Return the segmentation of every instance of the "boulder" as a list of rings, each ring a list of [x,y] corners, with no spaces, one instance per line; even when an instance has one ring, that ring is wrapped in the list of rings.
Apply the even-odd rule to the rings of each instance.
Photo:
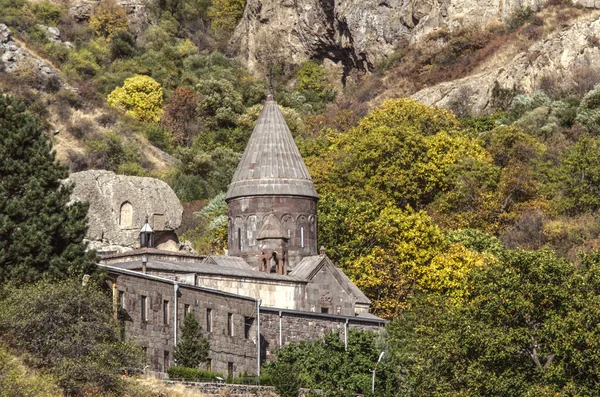
[[[91,170],[71,174],[67,181],[75,184],[71,200],[89,202],[88,220],[89,228],[86,238],[91,241],[96,249],[103,246],[110,250],[115,250],[114,246],[126,247],[122,249],[139,248],[139,232],[148,217],[148,222],[155,232],[156,248],[179,251],[179,242],[174,231],[181,225],[183,208],[173,190],[164,182],[154,178],[118,175],[112,172],[103,170]]]

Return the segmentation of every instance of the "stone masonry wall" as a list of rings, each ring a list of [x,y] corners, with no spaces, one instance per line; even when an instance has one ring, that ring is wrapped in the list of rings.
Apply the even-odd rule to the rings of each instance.
[[[244,373],[255,374],[257,370],[257,338],[256,303],[253,299],[187,285],[179,284],[177,303],[177,322],[178,336],[186,313],[193,313],[210,342],[211,369],[226,376],[231,368],[233,377]],[[152,371],[165,372],[169,365],[173,365],[173,351],[174,335],[173,318],[174,285],[168,280],[161,280],[141,274],[137,275],[112,270],[109,273],[116,286],[115,302],[122,307],[119,315],[124,327],[126,338],[135,340],[147,351],[148,363]],[[260,331],[261,363],[272,358],[272,352],[284,344],[317,339],[329,332],[339,331],[341,336],[349,329],[359,329],[367,331],[379,331],[381,324],[376,321],[315,313],[280,310],[261,306]],[[147,312],[146,321],[142,321],[142,296],[147,298]],[[229,316],[231,316],[231,328],[229,324]],[[165,308],[168,314],[165,319]]]
[[[260,243],[255,238],[269,214],[274,214],[281,223],[284,229],[289,232],[290,238],[288,245],[289,271],[305,256],[316,254],[318,250],[317,243],[317,221],[316,200],[310,198],[286,196],[259,196],[255,197],[233,199],[228,204],[229,228],[228,232],[229,240],[229,255],[243,257],[253,268],[258,269],[258,259],[260,251]],[[241,250],[238,238],[238,228],[241,229]],[[302,237],[301,228],[304,228],[304,248],[301,242]]]

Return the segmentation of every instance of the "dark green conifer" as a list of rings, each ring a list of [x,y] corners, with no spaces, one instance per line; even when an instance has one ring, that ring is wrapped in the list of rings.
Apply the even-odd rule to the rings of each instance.
[[[182,336],[175,348],[174,356],[178,365],[191,368],[196,368],[200,366],[200,364],[207,362],[210,345],[208,340],[203,334],[199,324],[192,313],[190,313],[185,317],[184,322],[181,328],[181,332]]]
[[[72,187],[61,183],[68,175],[67,169],[57,164],[48,139],[42,132],[43,128],[36,118],[26,111],[24,104],[0,93],[0,284],[8,281],[19,284],[32,282],[45,276],[56,279],[92,272],[95,258],[95,252],[86,252],[86,247],[82,242],[87,228],[86,217],[88,205],[84,203],[69,203]]]

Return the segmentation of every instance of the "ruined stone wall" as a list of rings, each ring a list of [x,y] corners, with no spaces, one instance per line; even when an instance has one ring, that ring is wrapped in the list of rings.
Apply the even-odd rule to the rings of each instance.
[[[281,223],[284,230],[289,233],[288,251],[289,259],[289,271],[293,270],[295,264],[299,262],[304,256],[314,255],[318,252],[317,241],[317,219],[316,200],[311,198],[287,196],[258,196],[234,199],[228,203],[229,209],[229,228],[228,232],[229,242],[229,255],[244,258],[254,269],[258,269],[258,259],[261,247],[256,238],[262,225],[270,214],[274,214]],[[241,230],[241,240],[238,239],[238,229]]]

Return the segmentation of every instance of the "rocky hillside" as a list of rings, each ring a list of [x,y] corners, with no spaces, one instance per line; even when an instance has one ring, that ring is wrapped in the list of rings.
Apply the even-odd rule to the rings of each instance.
[[[259,69],[261,64],[275,56],[298,64],[309,58],[326,59],[342,65],[346,73],[353,69],[373,70],[376,64],[404,46],[417,42],[435,30],[446,27],[453,28],[475,24],[482,26],[495,21],[508,19],[515,13],[528,7],[534,11],[546,4],[548,0],[496,0],[492,1],[452,0],[419,1],[405,0],[387,0],[375,1],[353,0],[248,0],[243,17],[236,29],[231,44],[252,71]],[[591,0],[575,0],[573,4],[591,8],[600,7],[600,2]]]

